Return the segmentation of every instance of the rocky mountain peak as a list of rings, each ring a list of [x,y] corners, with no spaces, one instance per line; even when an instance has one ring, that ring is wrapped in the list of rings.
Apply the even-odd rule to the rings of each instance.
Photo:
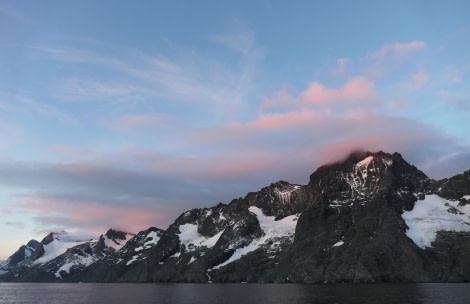
[[[105,234],[108,239],[113,240],[126,240],[126,235],[127,233],[120,231],[115,230],[113,229],[109,229]]]
[[[47,236],[42,239],[41,244],[46,245],[50,243],[54,240],[54,233],[52,232],[47,235]]]
[[[35,248],[39,245],[39,242],[37,240],[33,239],[29,241],[26,246],[34,249]]]
[[[305,208],[308,195],[303,186],[289,183],[285,181],[278,181],[267,187],[262,188],[260,191],[256,192],[248,193],[245,199],[247,201],[249,206],[254,206],[262,209],[264,214],[268,216],[274,216],[278,219],[281,219],[287,216],[299,213]]]
[[[400,210],[404,209],[409,210],[416,199],[412,194],[422,192],[424,187],[424,183],[429,180],[426,175],[415,167],[406,162],[399,153],[390,154],[380,151],[374,153],[372,152],[357,151],[352,153],[346,158],[338,162],[326,165],[319,168],[310,176],[309,186],[314,192],[317,199],[327,202],[331,206],[338,207],[357,203],[364,204],[374,198],[385,194],[390,196],[388,200],[392,202],[397,201],[396,209]],[[400,196],[396,198],[393,196]]]

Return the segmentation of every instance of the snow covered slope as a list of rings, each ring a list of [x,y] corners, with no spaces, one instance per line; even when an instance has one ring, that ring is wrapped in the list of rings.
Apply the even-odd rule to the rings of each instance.
[[[52,233],[46,237],[47,241],[43,240],[42,245],[43,250],[43,254],[38,258],[33,261],[33,265],[37,265],[44,264],[64,253],[70,248],[87,242],[88,241],[74,239],[74,237],[65,232],[58,233]]]
[[[432,242],[436,240],[436,232],[442,231],[470,232],[470,205],[460,205],[459,201],[447,200],[435,194],[425,196],[424,200],[420,200],[415,203],[414,208],[410,211],[404,212],[402,216],[409,228],[406,233],[408,237],[412,239],[420,248],[431,247]]]
[[[290,241],[293,241],[296,226],[299,215],[294,215],[288,216],[280,220],[276,221],[274,216],[265,216],[260,208],[253,206],[249,207],[249,211],[256,215],[263,233],[263,236],[254,240],[246,246],[236,249],[229,259],[211,269],[217,269],[239,259],[249,253],[257,250],[263,246],[268,246],[267,253],[279,251],[281,242],[286,238]]]

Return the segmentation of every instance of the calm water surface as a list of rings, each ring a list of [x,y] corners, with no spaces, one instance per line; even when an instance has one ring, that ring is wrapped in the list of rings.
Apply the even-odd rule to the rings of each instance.
[[[24,303],[45,304],[64,303],[68,304],[89,303],[176,303],[181,304],[246,303],[326,303],[398,303],[435,304],[439,303],[466,304],[470,303],[470,284],[350,284],[320,285],[298,284],[80,284],[0,283],[0,303]]]

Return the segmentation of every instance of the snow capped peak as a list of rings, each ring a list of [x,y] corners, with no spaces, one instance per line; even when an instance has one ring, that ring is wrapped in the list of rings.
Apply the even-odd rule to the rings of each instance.
[[[92,239],[89,235],[85,235],[77,233],[70,233],[66,231],[63,230],[59,232],[50,232],[47,236],[42,239],[41,244],[46,245],[50,244],[52,242],[57,241],[70,243],[77,242],[81,242],[88,241]]]
[[[78,241],[74,240],[67,234],[61,234],[51,233],[44,238],[42,243],[44,252],[39,258],[34,261],[34,264],[43,264],[49,261],[66,252],[70,248],[84,243],[87,241]],[[46,242],[43,241],[46,240]]]

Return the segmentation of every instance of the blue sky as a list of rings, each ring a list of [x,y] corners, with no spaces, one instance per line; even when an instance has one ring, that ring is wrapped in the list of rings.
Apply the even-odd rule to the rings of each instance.
[[[111,227],[134,232],[153,226],[166,228],[179,213],[192,207],[207,207],[239,197],[281,179],[306,185],[309,176],[318,166],[342,157],[354,149],[396,151],[433,178],[444,178],[470,169],[470,88],[470,26],[468,1],[312,1],[239,1],[231,3],[220,1],[67,1],[1,1],[0,6],[0,121],[0,258],[4,258],[32,238],[41,239],[48,231],[63,230],[84,235],[99,235]]]

